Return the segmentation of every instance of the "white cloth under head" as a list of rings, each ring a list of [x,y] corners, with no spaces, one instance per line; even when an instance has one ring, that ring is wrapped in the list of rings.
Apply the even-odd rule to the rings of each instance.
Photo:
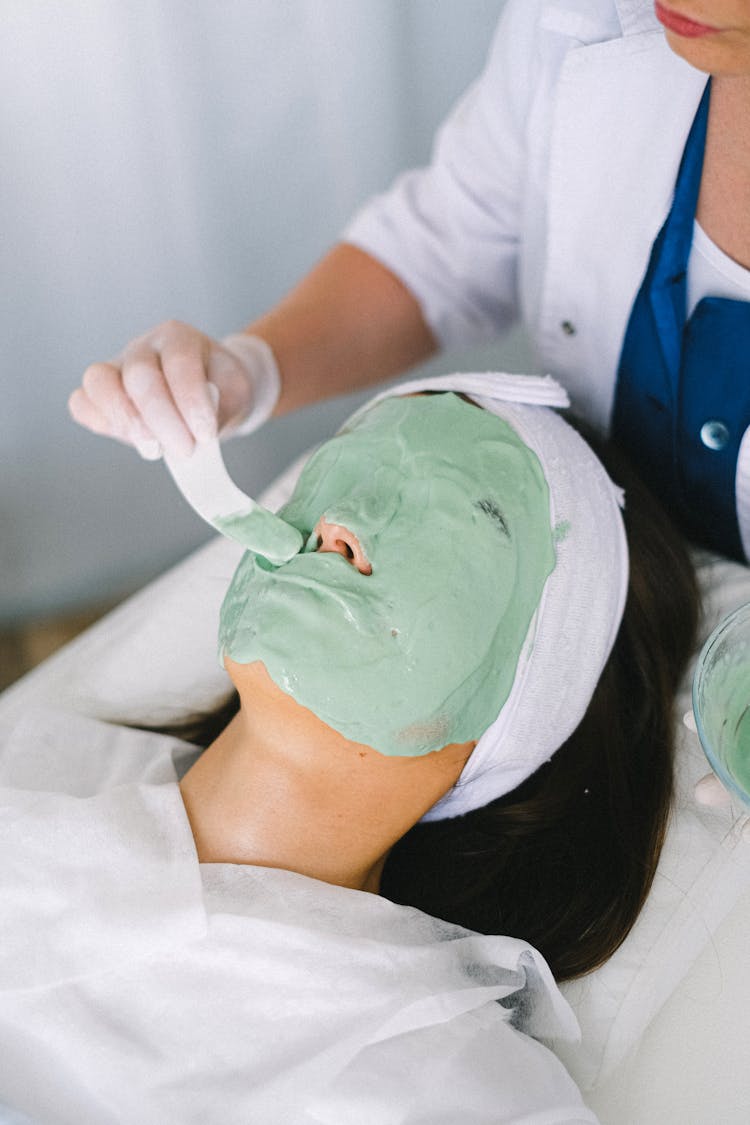
[[[437,820],[464,814],[512,791],[540,767],[567,740],[582,719],[617,636],[625,604],[629,573],[629,557],[621,510],[623,494],[583,438],[551,408],[569,406],[566,391],[552,378],[489,372],[460,374],[411,380],[376,396],[358,414],[384,397],[427,391],[460,392],[509,423],[540,461],[549,487],[551,525],[555,539],[556,565],[548,578],[521,652],[512,689],[496,720],[481,737],[456,784],[422,819]]]

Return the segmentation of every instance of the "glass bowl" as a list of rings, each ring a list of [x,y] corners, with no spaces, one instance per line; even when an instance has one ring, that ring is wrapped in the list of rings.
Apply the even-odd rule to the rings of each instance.
[[[712,769],[727,789],[750,809],[750,603],[746,603],[727,616],[709,636],[700,654],[694,673],[692,695],[693,708],[699,739]]]

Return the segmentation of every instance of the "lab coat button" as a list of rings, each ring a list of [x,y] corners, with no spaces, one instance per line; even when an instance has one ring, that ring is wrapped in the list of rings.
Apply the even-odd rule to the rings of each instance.
[[[714,451],[720,451],[724,449],[729,441],[730,435],[728,427],[722,422],[717,420],[709,420],[704,423],[700,431],[700,438],[705,447]]]
[[[562,322],[560,326],[562,330],[566,335],[571,336],[576,335],[576,329],[574,324],[570,320],[566,320]]]

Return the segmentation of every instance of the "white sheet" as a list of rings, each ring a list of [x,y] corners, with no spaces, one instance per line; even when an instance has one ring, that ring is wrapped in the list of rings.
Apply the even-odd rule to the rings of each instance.
[[[0,760],[0,1073],[0,1101],[40,1122],[68,1125],[267,1122],[271,1125],[386,1125],[448,1122],[544,1125],[595,1122],[555,1054],[528,1036],[576,1036],[577,1024],[539,955],[522,941],[476,935],[373,895],[335,887],[289,872],[225,864],[199,865],[176,780],[195,750],[173,740],[43,709],[14,727]]]
[[[584,1033],[579,1046],[557,1048],[607,1125],[716,1125],[745,1125],[750,1097],[750,1068],[735,1066],[737,1052],[724,1046],[746,1043],[750,1030],[747,979],[743,956],[750,925],[750,842],[739,839],[739,811],[698,808],[692,799],[692,783],[706,768],[695,736],[679,729],[678,800],[655,887],[631,936],[603,968],[566,988]],[[65,710],[59,721],[60,732],[76,720],[74,712],[123,719],[165,720],[220,700],[230,686],[216,659],[215,643],[219,605],[240,553],[236,545],[217,539],[140,592],[0,697],[0,745],[14,723],[44,702],[58,702]],[[750,598],[750,569],[701,553],[696,559],[707,608],[700,636],[704,638],[723,615]],[[275,508],[286,498],[299,467],[293,466],[262,499]],[[690,705],[689,673],[676,706],[676,722]],[[690,1116],[664,1109],[685,1104],[675,1090],[687,1091]],[[76,766],[60,757],[59,771],[72,774]],[[705,965],[715,986],[705,991]],[[633,1116],[633,1089],[638,1089],[638,1114]],[[678,1035],[669,1014],[679,1011]],[[717,939],[725,929],[730,938],[720,947]]]
[[[747,970],[747,948],[750,931],[750,894],[745,894],[721,923],[693,966],[622,1064],[586,1098],[607,1125],[746,1125],[750,1116],[750,1072],[747,1055],[750,1027],[750,974]]]

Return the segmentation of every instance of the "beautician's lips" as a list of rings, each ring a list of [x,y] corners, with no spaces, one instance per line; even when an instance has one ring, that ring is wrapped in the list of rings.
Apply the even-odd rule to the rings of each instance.
[[[683,37],[695,38],[718,33],[721,29],[696,22],[669,10],[656,0],[655,7],[656,16],[665,27]]]

